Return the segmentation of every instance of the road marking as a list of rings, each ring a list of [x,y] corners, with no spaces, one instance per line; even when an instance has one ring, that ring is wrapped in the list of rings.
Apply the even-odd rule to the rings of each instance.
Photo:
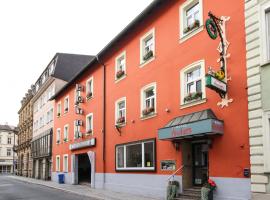
[[[0,185],[0,187],[4,187],[11,186],[14,184],[4,184]]]

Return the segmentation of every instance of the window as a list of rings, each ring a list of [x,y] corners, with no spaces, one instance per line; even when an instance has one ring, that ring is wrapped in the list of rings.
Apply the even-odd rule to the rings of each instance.
[[[82,133],[80,131],[80,126],[76,125],[76,119],[74,122],[74,138],[77,139],[82,137]]]
[[[126,74],[126,52],[123,52],[122,54],[118,56],[115,60],[115,80],[118,80],[124,78]]]
[[[69,97],[65,97],[64,102],[64,113],[68,112],[69,110]]]
[[[143,88],[142,87],[141,94],[141,117],[146,117],[150,115],[154,115],[156,112],[156,83],[153,83],[148,85]]]
[[[11,149],[9,148],[7,148],[7,156],[11,156]]]
[[[203,15],[202,4],[202,0],[189,0],[180,6],[180,38],[183,38],[189,35],[191,36],[195,34],[203,29]]]
[[[68,125],[65,125],[64,128],[64,141],[67,142],[68,140],[68,135],[69,129]]]
[[[266,37],[267,53],[267,59],[269,62],[270,58],[270,8],[269,8],[265,11],[266,21],[266,29],[267,27]]]
[[[11,144],[11,139],[13,138],[8,137],[8,142],[6,143]]]
[[[126,98],[124,98],[126,97],[122,98],[116,101],[115,106],[115,124],[120,125],[124,124],[126,121]]]
[[[2,156],[2,148],[0,146],[0,156]]]
[[[50,122],[53,121],[53,108],[51,108],[50,113]]]
[[[48,124],[50,121],[50,111],[47,112],[46,123]]]
[[[140,63],[143,64],[149,61],[153,58],[154,58],[155,54],[155,32],[153,28],[151,31],[150,31],[140,39]]]
[[[60,157],[58,154],[56,157],[56,171],[59,172],[60,172]]]
[[[155,141],[153,140],[149,140],[151,141],[146,141],[127,144],[122,145],[118,145],[116,148],[116,169],[119,170],[155,170]]]
[[[86,81],[86,97],[87,99],[91,99],[93,96],[93,77],[92,77]]]
[[[60,143],[61,135],[61,130],[59,127],[57,130],[56,139],[56,143],[59,144]]]
[[[91,113],[87,115],[86,118],[86,134],[93,134],[93,113]]]
[[[68,154],[64,154],[66,155],[63,155],[63,172],[68,172]]]
[[[192,103],[199,101],[205,98],[205,66],[204,61],[198,61],[184,68],[180,73],[181,84],[180,88],[181,92],[181,105]]]
[[[57,117],[60,117],[61,115],[61,102],[57,103]]]
[[[2,137],[0,135],[0,145],[2,142]]]

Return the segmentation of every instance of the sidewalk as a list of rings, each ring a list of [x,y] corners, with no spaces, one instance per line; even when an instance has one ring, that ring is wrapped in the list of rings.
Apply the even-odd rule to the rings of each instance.
[[[94,198],[100,200],[158,200],[158,199],[140,196],[136,196],[136,195],[118,192],[111,191],[103,189],[93,189],[86,186],[79,185],[59,184],[55,182],[50,181],[46,181],[35,179],[18,176],[8,176],[11,178],[21,181],[29,183],[36,184],[51,188],[60,190],[71,193],[80,195],[82,196]]]

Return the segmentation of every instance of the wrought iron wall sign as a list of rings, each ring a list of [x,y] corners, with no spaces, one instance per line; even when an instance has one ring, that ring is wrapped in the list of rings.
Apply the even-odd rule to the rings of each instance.
[[[226,22],[231,18],[229,17],[222,16],[219,18],[217,17],[210,12],[208,13],[209,19],[207,19],[205,24],[207,32],[210,38],[214,40],[218,38],[219,37],[220,38],[220,42],[218,47],[217,50],[218,51],[220,56],[217,61],[218,62],[220,63],[220,69],[215,72],[210,66],[208,72],[206,75],[206,87],[207,87],[215,91],[220,95],[221,99],[221,101],[217,103],[217,105],[222,107],[229,106],[229,103],[233,103],[233,99],[228,98],[227,83],[232,78],[228,78],[227,71],[227,60],[230,56],[231,55],[227,52],[230,43],[227,41],[226,34]]]

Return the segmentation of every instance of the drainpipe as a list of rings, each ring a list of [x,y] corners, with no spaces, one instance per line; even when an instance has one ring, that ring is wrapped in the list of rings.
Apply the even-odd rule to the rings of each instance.
[[[106,122],[105,124],[106,118],[106,65],[102,62],[99,59],[98,54],[96,57],[98,63],[103,66],[103,103],[103,114],[102,118],[103,118],[102,126],[103,140],[102,151],[103,169],[103,188],[105,184],[105,175],[106,169],[105,171],[106,165],[105,166],[106,162],[105,158],[106,152]]]

